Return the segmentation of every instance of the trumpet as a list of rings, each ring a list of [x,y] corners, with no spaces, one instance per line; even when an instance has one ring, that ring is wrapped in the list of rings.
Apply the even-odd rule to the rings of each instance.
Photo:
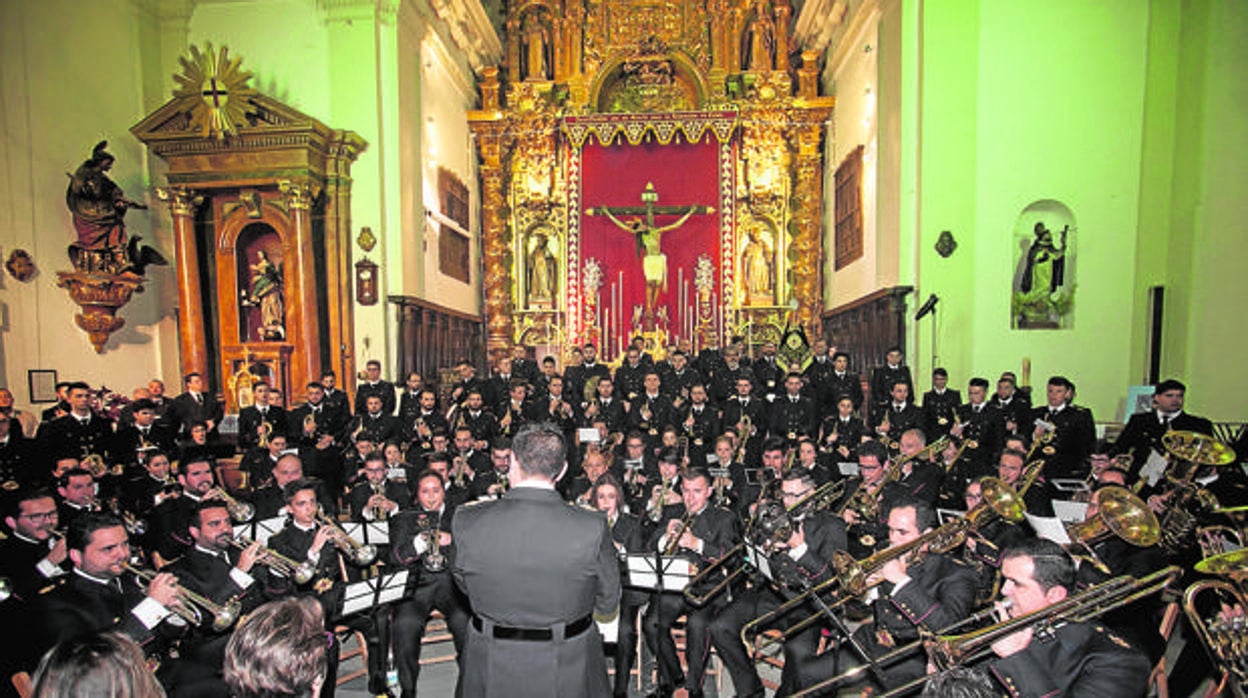
[[[298,562],[267,547],[261,546],[260,555],[257,562],[284,576],[292,578],[296,583],[301,585],[310,581],[315,575],[317,569],[308,561]],[[247,549],[254,541],[246,537],[228,538],[228,544],[240,550]]]
[[[854,560],[846,551],[836,551],[831,562],[834,572],[834,576],[796,596],[775,609],[747,623],[741,630],[742,640],[748,645],[753,644],[750,636],[753,630],[766,625],[816,596],[831,592],[837,597],[827,605],[829,610],[842,606],[852,598],[860,597],[883,580],[873,581],[868,578],[890,561],[909,556],[909,564],[915,564],[927,554],[948,552],[963,544],[968,536],[997,517],[1014,522],[1020,521],[1024,518],[1025,507],[1015,493],[1000,480],[991,477],[982,479],[983,501],[964,516],[926,533],[907,543],[891,547],[862,560]],[[821,609],[784,629],[779,636],[768,638],[767,644],[782,642],[816,622],[824,613]],[[766,644],[754,648],[761,652]]]
[[[991,645],[998,640],[1027,628],[1032,628],[1038,634],[1044,634],[1064,624],[1087,622],[1106,613],[1162,591],[1181,575],[1180,568],[1172,566],[1138,579],[1121,576],[1091,587],[1084,591],[1041,609],[1007,619],[981,629],[957,635],[947,634],[950,629],[932,632],[920,626],[920,639],[875,658],[875,666],[890,665],[921,650],[925,650],[931,663],[939,671],[974,662],[991,652]],[[857,667],[791,695],[796,698],[820,694],[838,685],[856,678],[869,669],[870,665]],[[881,698],[910,694],[930,677],[925,675],[882,694]],[[997,611],[988,609],[956,624],[951,629],[984,619]]]
[[[661,554],[665,557],[669,557],[675,554],[679,548],[679,542],[683,535],[691,527],[693,520],[693,513],[687,512],[681,520],[679,526],[674,534],[670,536],[667,545]]]
[[[892,430],[889,417],[889,409],[886,405],[884,416],[877,428],[877,440],[889,450],[895,450],[899,445],[898,440],[890,438],[888,432]],[[887,429],[887,431],[881,431],[881,429]]]
[[[354,540],[342,529],[340,525],[323,511],[318,509],[316,517],[319,522],[326,526],[330,527],[333,533],[333,542],[339,550],[351,558],[352,562],[361,566],[366,566],[371,564],[376,560],[377,554],[376,546],[369,544],[362,544]]]
[[[662,511],[667,494],[672,488],[672,480],[663,476],[660,488],[656,492],[649,504],[648,516],[652,522],[657,523],[662,519]]]
[[[430,527],[429,522],[430,516],[422,516],[419,522],[422,535],[426,536],[428,548],[421,561],[424,570],[431,573],[443,572],[446,566],[446,558],[441,551],[440,540],[440,523]]]
[[[255,507],[251,503],[238,500],[227,492],[224,487],[216,486],[209,491],[209,495],[216,493],[218,497],[225,502],[231,519],[236,523],[244,523],[249,521],[255,516]]]
[[[373,521],[381,522],[387,520],[388,516],[388,512],[384,506],[378,505],[373,507],[372,516]],[[385,496],[385,481],[381,483],[376,483],[369,482],[370,488],[374,496],[378,495]]]
[[[177,601],[169,610],[192,625],[202,625],[204,611],[213,616],[212,629],[217,632],[223,632],[232,626],[240,615],[241,607],[237,598],[231,599],[225,603],[219,604],[199,594],[179,586],[175,593]],[[121,567],[136,576],[144,587],[156,577],[156,572],[140,568],[126,562]]]

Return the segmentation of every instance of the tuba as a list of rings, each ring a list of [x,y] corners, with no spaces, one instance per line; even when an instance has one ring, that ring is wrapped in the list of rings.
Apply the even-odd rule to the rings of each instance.
[[[1234,462],[1236,455],[1232,449],[1214,438],[1196,432],[1186,431],[1171,431],[1162,436],[1162,447],[1179,462],[1173,463],[1166,475],[1172,486],[1169,505],[1161,520],[1161,545],[1172,554],[1178,554],[1191,542],[1199,513],[1219,509],[1219,502],[1213,494],[1193,480],[1201,465],[1224,466]]]
[[[1183,610],[1217,672],[1214,678],[1214,687],[1205,695],[1226,695],[1243,696],[1248,690],[1248,635],[1248,617],[1244,614],[1248,606],[1248,599],[1241,589],[1224,580],[1202,580],[1190,586],[1184,593]],[[1212,603],[1205,602],[1205,597],[1212,597]]]

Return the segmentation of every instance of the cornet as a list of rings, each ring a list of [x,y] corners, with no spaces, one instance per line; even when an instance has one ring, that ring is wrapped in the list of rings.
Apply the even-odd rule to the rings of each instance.
[[[333,534],[332,539],[336,547],[350,558],[354,564],[361,566],[368,566],[376,560],[377,554],[376,546],[369,544],[362,544],[354,540],[342,529],[340,525],[323,511],[318,509],[317,520],[324,525],[330,527]]]
[[[372,508],[372,520],[377,522],[386,521],[388,518],[388,511],[383,505],[377,505]],[[384,498],[385,494],[385,481],[381,483],[375,483],[369,482],[370,488],[374,496],[380,495]]]
[[[217,632],[222,632],[230,628],[239,617],[241,609],[239,601],[235,598],[223,604],[219,604],[203,596],[179,586],[175,593],[177,601],[169,610],[191,624],[199,626],[203,623],[203,611],[213,615],[212,629]],[[136,567],[125,561],[122,568],[138,577],[142,586],[146,587],[156,576],[156,572]]]
[[[267,547],[261,545],[260,554],[257,562],[284,576],[292,578],[296,583],[301,585],[310,581],[315,575],[317,569],[308,561],[298,562]],[[243,551],[254,542],[246,537],[228,539],[228,543],[233,547]]]
[[[209,496],[216,492],[218,498],[225,502],[231,519],[236,523],[244,523],[249,521],[255,516],[255,507],[251,503],[238,500],[232,496],[222,487],[218,486],[209,491]]]

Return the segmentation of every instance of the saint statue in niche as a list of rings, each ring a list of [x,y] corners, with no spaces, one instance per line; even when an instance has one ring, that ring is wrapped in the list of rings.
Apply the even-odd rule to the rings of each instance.
[[[284,295],[282,274],[280,267],[270,261],[266,252],[262,249],[257,251],[257,262],[249,266],[252,273],[249,291],[244,292],[243,303],[244,307],[258,307],[260,311],[261,324],[257,331],[261,341],[280,340],[285,337]]]
[[[767,304],[774,301],[774,268],[773,249],[767,240],[765,227],[761,222],[749,228],[748,242],[744,247],[742,257],[742,275],[747,304]]]
[[[553,304],[558,287],[558,265],[556,256],[550,249],[548,234],[539,228],[531,233],[528,257],[527,284],[529,305]]]
[[[1043,221],[1036,221],[1032,231],[1033,237],[1020,263],[1022,268],[1014,290],[1012,306],[1016,326],[1022,328],[1055,328],[1060,326],[1061,318],[1069,312],[1071,305],[1071,295],[1066,276],[1067,239],[1070,229],[1070,225],[1065,225],[1060,232],[1058,241],[1054,241],[1054,234]]]

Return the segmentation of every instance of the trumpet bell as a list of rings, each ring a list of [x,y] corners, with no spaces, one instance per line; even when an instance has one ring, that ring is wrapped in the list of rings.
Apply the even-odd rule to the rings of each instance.
[[[255,508],[250,502],[235,501],[227,506],[231,519],[236,523],[244,523],[253,519],[255,514]]]
[[[1222,466],[1235,462],[1236,454],[1232,448],[1211,436],[1191,431],[1171,431],[1162,436],[1162,445],[1170,453],[1180,459],[1201,465]]]
[[[366,566],[371,564],[376,560],[377,554],[376,546],[369,544],[365,544],[353,549],[351,555],[355,563],[362,566]]]
[[[1224,575],[1234,578],[1248,576],[1248,548],[1244,548],[1206,558],[1196,563],[1195,570],[1204,574]]]
[[[241,606],[239,600],[233,599],[222,605],[214,614],[212,626],[215,631],[222,632],[232,627],[239,617],[241,612]]]
[[[316,571],[310,562],[304,561],[295,568],[293,576],[296,583],[301,585],[310,582],[315,575]]]

